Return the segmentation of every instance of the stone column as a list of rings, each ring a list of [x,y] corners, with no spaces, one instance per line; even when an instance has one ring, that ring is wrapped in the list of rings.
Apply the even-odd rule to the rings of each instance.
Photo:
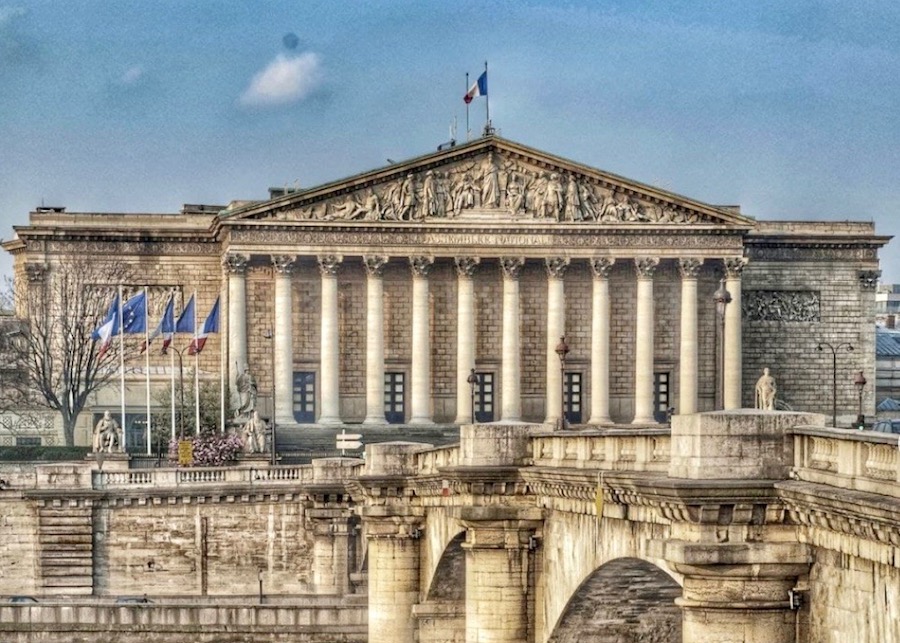
[[[364,259],[367,275],[366,382],[366,416],[363,424],[386,424],[384,410],[384,321],[383,298],[383,269],[389,258],[385,256],[367,255]]]
[[[534,573],[529,563],[538,542],[533,538],[541,523],[539,510],[522,510],[509,507],[494,506],[490,507],[466,507],[462,509],[462,521],[467,530],[463,548],[466,552],[466,590],[465,595],[466,643],[519,643],[533,639],[534,633],[529,626],[529,612],[533,613]]]
[[[521,417],[520,368],[520,325],[519,276],[524,265],[524,257],[501,258],[501,265],[503,273],[503,307],[501,417],[501,421],[519,421]]]
[[[333,425],[342,423],[340,415],[339,380],[340,376],[338,292],[337,271],[344,258],[339,255],[324,255],[318,257],[322,280],[321,327],[320,349],[321,409],[317,423]]]
[[[479,257],[456,257],[455,262],[457,273],[457,355],[456,378],[457,391],[456,402],[457,413],[455,424],[465,424],[473,422],[472,412],[471,391],[468,379],[471,369],[476,367],[475,304],[473,273],[480,261]]]
[[[611,425],[610,408],[610,337],[611,311],[608,276],[616,259],[610,258],[597,258],[589,260],[593,276],[592,307],[591,362],[591,411],[589,425]]]
[[[432,424],[431,395],[431,353],[428,274],[434,262],[434,257],[420,256],[410,258],[412,273],[412,346],[411,391],[411,409],[410,424]]]
[[[655,423],[653,398],[654,390],[653,370],[654,336],[653,275],[660,260],[654,257],[635,258],[637,274],[637,290],[635,340],[635,394],[634,398],[635,410],[633,424]]]
[[[349,593],[350,585],[350,539],[352,535],[352,525],[344,509],[307,508],[307,513],[313,532],[313,547],[311,568],[313,591],[319,595],[335,595],[342,596]]]
[[[555,350],[560,340],[565,334],[565,308],[564,275],[570,261],[566,256],[557,258],[546,258],[545,263],[548,276],[546,375],[546,415],[545,424],[557,424],[562,413],[563,402],[562,395],[562,377],[559,358]]]
[[[686,415],[696,413],[698,409],[698,314],[697,300],[698,286],[697,277],[703,260],[695,258],[679,259],[679,268],[682,280],[681,296],[679,402],[677,413]]]
[[[274,255],[271,257],[275,273],[274,288],[274,385],[275,418],[278,424],[291,424],[295,422],[292,409],[293,397],[293,355],[292,276],[296,262],[296,256]]]
[[[374,516],[378,510],[391,510],[385,507],[363,507],[368,545],[368,643],[415,643],[415,621],[411,610],[419,599],[420,552],[420,518],[401,516]]]
[[[228,368],[231,399],[235,401],[239,400],[236,387],[236,379],[248,364],[246,308],[246,271],[250,256],[234,253],[227,253],[223,260],[223,267],[228,277]]]
[[[726,306],[725,313],[723,383],[723,405],[725,410],[729,410],[742,408],[742,327],[741,276],[747,259],[741,258],[725,259],[726,287],[731,296],[731,302]]]
[[[774,543],[752,542],[726,543],[696,543],[670,541],[665,544],[665,558],[673,569],[684,575],[683,596],[675,600],[682,610],[682,637],[684,641],[702,641],[706,643],[795,643],[796,614],[789,609],[789,592],[810,569],[811,554],[805,543]]]

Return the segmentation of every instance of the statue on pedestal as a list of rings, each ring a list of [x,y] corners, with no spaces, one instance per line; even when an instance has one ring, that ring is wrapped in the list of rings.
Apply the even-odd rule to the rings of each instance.
[[[245,366],[243,371],[238,377],[236,383],[240,400],[240,404],[235,413],[236,417],[248,416],[255,410],[258,392],[257,383],[248,366]]]
[[[92,444],[92,451],[96,453],[110,453],[122,451],[122,441],[120,437],[120,427],[109,411],[105,411],[103,417],[99,420],[94,428]]]
[[[242,426],[242,434],[245,452],[250,454],[261,453],[265,453],[265,444],[266,440],[265,436],[267,427],[266,422],[259,417],[258,411],[254,410],[251,415],[250,419]]]
[[[775,378],[770,375],[769,368],[764,368],[763,374],[758,380],[756,386],[756,408],[763,410],[775,410],[775,397],[777,389]]]

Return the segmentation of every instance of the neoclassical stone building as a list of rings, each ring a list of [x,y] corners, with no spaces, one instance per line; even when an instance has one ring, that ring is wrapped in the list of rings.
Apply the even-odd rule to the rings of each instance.
[[[816,350],[820,342],[851,342],[855,351],[842,356],[836,373],[838,414],[857,413],[856,370],[874,382],[874,303],[879,249],[888,241],[867,222],[760,221],[741,213],[738,207],[709,205],[493,136],[308,189],[271,191],[266,201],[234,201],[228,206],[186,206],[179,214],[70,213],[58,208],[37,210],[3,247],[14,255],[18,288],[33,288],[76,253],[132,263],[154,295],[151,325],[156,324],[169,291],[198,295],[200,316],[223,296],[223,329],[203,354],[200,367],[212,378],[225,363],[231,383],[246,364],[258,379],[261,403],[273,404],[280,428],[302,432],[305,425],[466,423],[474,411],[479,421],[558,421],[564,396],[568,422],[583,425],[650,424],[666,420],[666,414],[712,410],[719,399],[726,410],[754,404],[754,384],[766,366],[777,379],[779,407],[831,414],[832,353]],[[731,300],[720,319],[713,297],[723,279]],[[154,356],[154,381],[167,383],[168,358]],[[563,369],[555,348],[563,335],[569,348]],[[874,413],[874,396],[864,391],[864,411]],[[140,413],[143,396],[135,391],[133,410]]]

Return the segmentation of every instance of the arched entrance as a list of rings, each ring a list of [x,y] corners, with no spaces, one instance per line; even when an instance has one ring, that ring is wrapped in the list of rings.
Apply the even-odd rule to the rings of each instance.
[[[634,558],[621,558],[610,562],[595,570],[582,584],[569,601],[547,643],[680,643],[682,639],[682,613],[673,601],[682,595],[682,589],[666,572],[645,561]]]

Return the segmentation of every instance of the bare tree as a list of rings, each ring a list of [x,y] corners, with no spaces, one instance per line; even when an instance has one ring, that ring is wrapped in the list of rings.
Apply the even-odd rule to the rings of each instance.
[[[11,398],[3,405],[8,407],[14,402],[25,407],[42,406],[61,413],[66,445],[74,445],[74,432],[77,419],[93,393],[112,383],[119,373],[119,341],[114,341],[108,351],[101,351],[100,342],[93,340],[92,333],[101,325],[116,291],[116,284],[131,283],[129,268],[124,264],[81,257],[64,263],[42,266],[28,265],[27,284],[20,284],[15,293],[15,304],[21,327],[13,332],[16,361],[22,380],[6,392]],[[139,341],[132,339],[123,346],[126,357],[139,352]]]

